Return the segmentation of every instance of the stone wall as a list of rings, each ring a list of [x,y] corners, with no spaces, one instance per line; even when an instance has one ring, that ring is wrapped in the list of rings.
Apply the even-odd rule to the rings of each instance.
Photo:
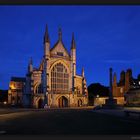
[[[100,105],[105,104],[105,100],[109,98],[107,97],[101,97],[97,98],[94,98],[94,105]],[[114,97],[114,99],[117,99],[117,104],[122,105],[124,105],[124,97]]]

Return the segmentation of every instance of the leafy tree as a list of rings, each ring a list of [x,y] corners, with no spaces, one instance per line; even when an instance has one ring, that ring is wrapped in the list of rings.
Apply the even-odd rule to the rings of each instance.
[[[0,90],[0,102],[7,101],[8,99],[8,90]]]
[[[106,87],[102,85],[99,83],[93,83],[88,86],[88,91],[89,97],[88,95],[89,99],[89,104],[92,104],[94,99],[95,96],[96,98],[98,94],[99,97],[105,97],[109,96],[109,87]]]

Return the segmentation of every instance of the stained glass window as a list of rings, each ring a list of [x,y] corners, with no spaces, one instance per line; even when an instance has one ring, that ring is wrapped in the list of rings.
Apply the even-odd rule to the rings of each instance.
[[[60,63],[56,64],[52,69],[51,74],[51,90],[54,91],[68,91],[69,86],[68,88],[69,83],[68,85],[69,81],[69,76],[68,72],[66,68],[62,63]]]

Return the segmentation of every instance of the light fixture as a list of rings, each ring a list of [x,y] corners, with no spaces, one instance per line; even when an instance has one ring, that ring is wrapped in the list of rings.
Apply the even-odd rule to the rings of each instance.
[[[6,101],[3,102],[6,106],[7,102]]]
[[[99,95],[95,96],[98,98],[99,98]]]

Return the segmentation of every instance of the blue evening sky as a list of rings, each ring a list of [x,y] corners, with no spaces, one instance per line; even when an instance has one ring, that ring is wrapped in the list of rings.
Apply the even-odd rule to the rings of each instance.
[[[48,24],[48,28],[51,42],[51,47],[55,44],[58,38],[58,27],[62,27],[63,41],[66,48],[70,51],[71,40],[72,36],[72,32],[74,32],[75,36],[77,52],[77,74],[81,74],[82,67],[86,68],[85,69],[85,73],[87,82],[88,85],[92,83],[99,82],[104,85],[108,86],[109,76],[109,67],[113,67],[113,71],[117,73],[117,78],[119,79],[120,72],[128,68],[132,68],[133,76],[136,77],[140,72],[140,6],[48,6],[0,6],[0,89],[8,89],[8,86],[11,76],[17,76],[24,77],[27,71],[27,67],[30,56],[33,58],[34,67],[38,67],[41,60],[43,56],[43,38],[46,24]]]

